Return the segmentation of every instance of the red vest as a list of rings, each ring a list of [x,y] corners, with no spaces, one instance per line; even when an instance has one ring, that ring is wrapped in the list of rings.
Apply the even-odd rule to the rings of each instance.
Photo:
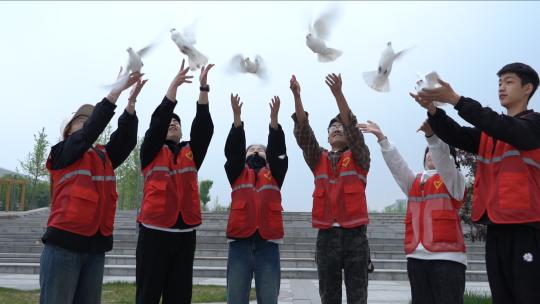
[[[356,164],[349,149],[342,154],[336,166],[336,173],[332,168],[331,162],[328,156],[328,152],[323,152],[317,165],[314,171],[315,183],[315,189],[313,195],[312,224],[314,228],[325,229],[330,228],[336,220],[340,226],[347,228],[351,228],[367,224],[369,224],[365,193],[365,189],[367,180],[367,172]]]
[[[143,199],[140,212],[137,220],[142,223],[156,226],[164,228],[169,228],[175,224],[180,212],[184,222],[189,225],[201,225],[201,214],[200,201],[198,189],[197,171],[191,148],[187,145],[182,148],[175,159],[173,152],[165,144],[151,163],[144,168],[143,172],[144,180]]]
[[[280,189],[276,181],[267,167],[261,168],[258,173],[246,166],[232,186],[232,191],[231,196],[232,200],[230,213],[227,228],[227,237],[234,238],[246,238],[250,236],[258,229],[261,237],[267,240],[278,239],[282,239],[284,235]]]
[[[506,143],[499,140],[495,143],[493,138],[482,132],[478,154],[473,196],[472,215],[473,221],[479,221],[483,214],[487,211],[490,220],[495,223],[505,224],[535,222],[540,221],[540,148],[527,151],[521,151]]]
[[[405,221],[406,230],[404,243],[405,251],[408,255],[413,252],[421,241],[426,249],[432,252],[465,252],[465,247],[463,235],[460,222],[459,211],[463,201],[458,201],[452,198],[439,175],[436,174],[428,178],[422,186],[421,181],[421,174],[418,174],[409,192],[407,211]]]
[[[91,149],[84,153],[82,157],[70,166],[57,170],[52,170],[52,162],[49,156],[46,166],[51,175],[52,187],[52,197],[51,210],[48,221],[47,226],[56,228],[84,236],[94,236],[99,230],[103,236],[112,236],[117,200],[118,196],[116,190],[116,179],[111,162],[103,146],[97,144],[95,148],[102,152],[101,157],[96,151]]]

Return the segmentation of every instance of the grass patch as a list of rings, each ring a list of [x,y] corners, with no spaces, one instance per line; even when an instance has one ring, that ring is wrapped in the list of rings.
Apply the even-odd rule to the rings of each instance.
[[[490,304],[492,303],[491,296],[485,294],[481,294],[470,292],[465,292],[464,299],[464,303],[467,304]]]
[[[131,283],[119,283],[108,283],[103,285],[102,298],[102,304],[131,304],[135,302],[135,284]],[[194,285],[193,290],[192,303],[219,302],[226,302],[226,290],[225,286],[205,285]],[[14,289],[0,288],[0,295],[1,303],[20,304],[34,304],[39,302],[39,290],[23,291]],[[254,289],[251,290],[250,299],[252,300],[256,299]]]
[[[466,291],[464,295],[464,304],[492,304],[492,301],[490,296],[488,295],[475,293]],[[412,301],[410,301],[409,304],[412,304]]]

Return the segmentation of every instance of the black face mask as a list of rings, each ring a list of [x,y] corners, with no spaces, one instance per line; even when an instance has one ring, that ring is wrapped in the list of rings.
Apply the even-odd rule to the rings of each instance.
[[[266,160],[257,153],[254,153],[246,158],[246,164],[252,169],[259,169],[265,166],[266,166]]]

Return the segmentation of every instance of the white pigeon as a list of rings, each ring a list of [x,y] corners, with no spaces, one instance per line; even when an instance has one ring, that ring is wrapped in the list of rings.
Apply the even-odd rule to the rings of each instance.
[[[261,56],[260,55],[256,55],[254,60],[252,60],[248,57],[245,57],[241,54],[237,54],[230,60],[229,69],[230,70],[237,73],[248,73],[253,74],[262,79],[267,79],[267,69]]]
[[[150,50],[154,47],[155,44],[150,44],[136,52],[130,47],[126,50],[128,53],[128,61],[122,75],[120,75],[116,82],[105,87],[116,88],[123,86],[128,80],[131,73],[140,72],[143,66],[142,57],[148,54]]]
[[[415,87],[416,92],[420,92],[423,89],[431,89],[441,87],[440,83],[438,82],[439,76],[437,72],[433,71],[423,76],[425,77],[419,77],[419,80],[415,83],[417,84]],[[434,102],[435,106],[440,107],[438,106],[443,106],[447,105],[446,103],[438,102]]]
[[[182,33],[173,28],[170,30],[171,38],[175,43],[178,47],[182,53],[188,56],[188,61],[190,70],[196,70],[204,66],[208,63],[208,57],[206,56],[195,48],[196,40],[194,31],[194,27],[193,25],[184,29]]]
[[[337,49],[327,47],[325,42],[330,36],[330,28],[336,20],[339,13],[337,7],[335,7],[323,13],[312,25],[310,23],[308,28],[309,32],[306,36],[306,44],[312,51],[318,55],[319,62],[329,62],[334,61],[341,56],[343,52]]]
[[[386,47],[383,51],[380,58],[378,66],[378,70],[374,71],[364,72],[363,77],[367,85],[376,91],[381,92],[389,92],[390,90],[389,76],[392,70],[392,67],[395,60],[400,58],[407,50],[403,50],[399,52],[395,53],[392,47],[391,42],[388,42]]]

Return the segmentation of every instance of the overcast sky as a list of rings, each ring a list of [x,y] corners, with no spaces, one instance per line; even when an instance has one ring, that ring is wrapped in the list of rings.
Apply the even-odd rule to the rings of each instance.
[[[154,108],[160,103],[171,80],[179,68],[181,53],[165,33],[171,27],[182,28],[198,17],[197,46],[216,66],[209,74],[211,112],[215,130],[207,155],[199,174],[199,179],[213,179],[212,199],[218,198],[222,205],[230,202],[230,188],[224,170],[224,143],[232,122],[229,96],[231,92],[239,93],[244,103],[242,114],[248,143],[266,143],[269,119],[268,102],[273,95],[280,95],[282,103],[279,119],[285,132],[289,159],[289,169],[282,189],[284,209],[290,211],[310,211],[313,178],[294,139],[291,115],[294,110],[293,98],[288,86],[291,74],[296,74],[301,85],[304,107],[310,114],[310,122],[321,145],[328,147],[326,129],[329,119],[339,113],[335,101],[324,81],[325,74],[333,72],[342,73],[343,90],[351,108],[361,122],[369,119],[377,122],[392,142],[396,144],[414,171],[422,171],[422,157],[426,142],[421,134],[414,132],[427,115],[406,93],[413,90],[417,73],[435,70],[460,94],[474,98],[498,111],[502,111],[497,95],[497,72],[504,64],[520,61],[540,70],[537,18],[540,14],[539,2],[342,2],[343,13],[333,29],[328,45],[343,50],[343,56],[333,63],[320,63],[304,43],[309,19],[329,5],[323,2],[108,2],[0,2],[2,48],[0,59],[0,142],[0,167],[14,170],[33,147],[33,135],[44,126],[52,144],[58,142],[60,122],[84,103],[97,103],[108,93],[101,85],[114,81],[119,66],[126,62],[126,47],[141,48],[162,34],[161,44],[144,60],[143,70],[149,81],[138,98],[139,136],[144,135]],[[384,162],[374,136],[368,134],[366,140],[372,159],[367,188],[369,210],[379,210],[403,197]],[[392,89],[390,93],[377,93],[365,85],[361,72],[375,69],[381,52],[390,40],[396,51],[414,46],[394,67],[390,78]],[[260,54],[268,64],[271,79],[265,84],[250,75],[230,75],[225,71],[229,60],[236,53],[251,55]],[[183,120],[184,134],[189,135],[188,129],[195,114],[198,87],[198,82],[180,86],[176,110]],[[127,91],[119,99],[113,127],[127,102]],[[539,96],[534,96],[529,105],[537,108]],[[460,121],[455,110],[448,108],[449,114]]]

